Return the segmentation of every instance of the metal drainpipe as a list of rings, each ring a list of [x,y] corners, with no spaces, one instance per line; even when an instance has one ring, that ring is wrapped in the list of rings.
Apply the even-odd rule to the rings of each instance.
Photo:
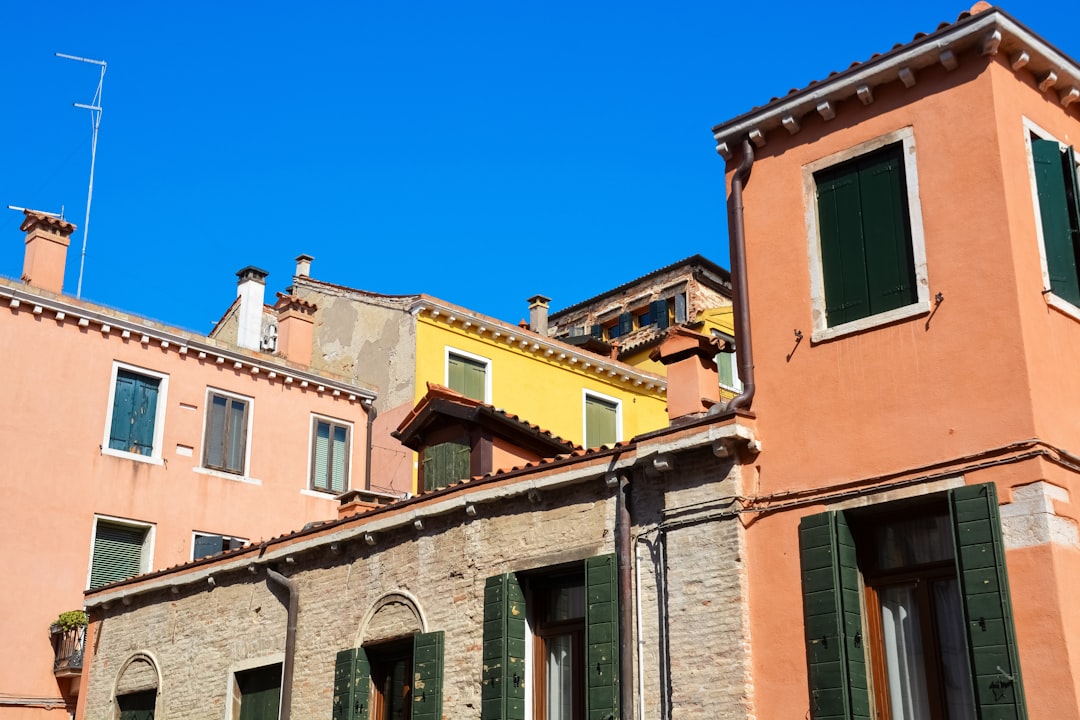
[[[732,268],[733,301],[735,308],[735,323],[736,351],[738,355],[740,379],[743,385],[743,391],[724,406],[726,410],[743,409],[749,410],[755,393],[755,384],[746,268],[743,190],[749,179],[754,160],[753,146],[748,139],[743,139],[742,159],[732,178],[731,189],[727,207],[729,223],[730,253]],[[721,405],[715,405],[714,409],[719,413]]]
[[[616,530],[619,619],[619,669],[620,717],[624,720],[633,720],[635,714],[633,704],[633,661],[632,626],[634,614],[631,602],[633,593],[632,584],[632,544],[631,531],[632,523],[628,497],[630,485],[627,475],[620,475],[619,480],[619,487],[616,506]]]
[[[289,596],[287,628],[282,678],[280,720],[290,720],[291,710],[291,699],[294,671],[296,633],[298,609],[298,597],[299,591],[295,581],[289,579],[272,569],[267,568],[268,578],[288,590]]]
[[[362,404],[366,412],[367,416],[366,460],[365,461],[365,490],[371,490],[371,475],[372,471],[371,466],[373,442],[373,424],[378,413],[373,400],[366,403]]]

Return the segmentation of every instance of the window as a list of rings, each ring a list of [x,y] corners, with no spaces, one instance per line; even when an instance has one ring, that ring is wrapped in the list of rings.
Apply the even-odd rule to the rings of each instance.
[[[279,713],[282,673],[282,664],[278,663],[248,670],[236,672],[234,676],[232,717],[238,720],[278,720]]]
[[[489,402],[490,394],[490,381],[489,372],[490,360],[447,348],[446,373],[446,385],[451,389],[473,399],[483,402]]]
[[[936,499],[894,503],[862,510],[823,513],[803,518],[799,530],[812,718],[871,716],[885,720],[1026,718],[994,485],[986,484],[958,488]]]
[[[449,441],[425,447],[422,453],[421,474],[421,482],[424,491],[431,491],[471,477],[471,448],[468,442],[456,441]]]
[[[1043,138],[1031,132],[1029,136],[1033,165],[1035,194],[1038,211],[1038,226],[1041,236],[1044,264],[1044,285],[1057,297],[1080,308],[1080,279],[1078,275],[1078,253],[1080,249],[1080,196],[1076,155],[1072,146],[1065,146],[1052,139]]]
[[[348,486],[348,474],[350,455],[350,447],[351,425],[328,419],[314,417],[313,424],[311,487],[315,490],[337,493],[344,492]]]
[[[809,226],[815,341],[903,318],[929,309],[920,207],[914,161],[914,140],[912,131],[908,128],[808,165],[804,170],[816,215],[808,218]]]
[[[116,700],[119,712],[119,720],[153,720],[156,703],[157,690],[147,690],[138,692],[117,695]]]
[[[737,353],[733,352],[722,352],[716,354],[716,361],[718,370],[720,387],[737,392],[741,392],[743,386],[738,371],[738,360]]]
[[[193,536],[193,548],[192,559],[194,560],[218,554],[225,551],[243,547],[248,543],[244,539],[214,534],[195,532]]]
[[[335,671],[332,720],[442,720],[443,657],[444,632],[419,633],[407,640],[343,650],[337,653]]]
[[[584,411],[585,445],[589,448],[599,447],[603,445],[610,446],[619,440],[621,420],[621,406],[618,400],[586,391],[584,395]]]
[[[210,390],[207,397],[207,410],[204,446],[203,467],[241,475],[245,473],[249,415],[249,401],[238,397]]]
[[[614,554],[586,559],[583,567],[538,573],[509,573],[488,578],[485,585],[482,683],[481,694],[481,720],[524,716],[534,720],[583,720],[588,717],[618,717],[618,605],[616,563]]]
[[[95,589],[110,583],[127,579],[150,569],[152,526],[145,524],[97,517],[95,521],[94,535],[91,553],[91,564],[89,576],[89,589]]]
[[[104,447],[113,454],[121,454],[125,456],[160,458],[161,441],[167,382],[167,376],[118,365],[113,367],[112,398],[107,415]]]

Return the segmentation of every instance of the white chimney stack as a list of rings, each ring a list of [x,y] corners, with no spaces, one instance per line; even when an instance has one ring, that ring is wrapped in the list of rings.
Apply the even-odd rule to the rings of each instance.
[[[256,351],[260,349],[265,289],[265,280],[269,273],[254,266],[247,266],[236,273],[238,278],[237,296],[239,300],[237,338],[237,343],[240,347]]]

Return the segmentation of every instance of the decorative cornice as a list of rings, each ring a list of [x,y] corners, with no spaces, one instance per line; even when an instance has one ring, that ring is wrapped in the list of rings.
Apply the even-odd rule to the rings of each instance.
[[[550,363],[562,363],[583,370],[590,370],[596,374],[618,379],[628,385],[659,393],[666,393],[666,378],[616,361],[609,360],[589,352],[583,352],[570,345],[488,317],[475,314],[465,309],[425,296],[410,305],[410,312],[416,316],[425,315],[437,321],[529,353],[541,360]]]
[[[1055,91],[1059,103],[1066,108],[1080,99],[1080,65],[998,8],[990,8],[829,77],[712,128],[718,153],[729,160],[744,138],[749,138],[759,148],[766,144],[768,134],[782,128],[789,134],[800,132],[802,118],[817,111],[826,121],[834,118],[839,102],[857,97],[862,105],[873,103],[873,88],[899,79],[908,89],[917,85],[918,71],[939,64],[950,72],[959,66],[961,51],[975,48],[982,56],[1007,55],[1007,63],[1015,72],[1026,67],[1034,76],[1041,92]]]
[[[353,402],[371,402],[378,396],[374,391],[309,370],[304,370],[268,356],[251,354],[234,347],[224,347],[217,341],[180,330],[157,326],[99,308],[92,308],[80,303],[68,302],[59,297],[53,297],[0,282],[0,305],[5,305],[15,314],[28,311],[35,316],[45,316],[46,312],[60,325],[70,322],[73,326],[85,330],[94,326],[104,337],[114,337],[124,340],[137,339],[143,346],[156,345],[163,351],[169,351],[218,364],[230,364],[234,369],[247,371],[254,375],[265,373],[266,378],[302,388],[308,388]]]

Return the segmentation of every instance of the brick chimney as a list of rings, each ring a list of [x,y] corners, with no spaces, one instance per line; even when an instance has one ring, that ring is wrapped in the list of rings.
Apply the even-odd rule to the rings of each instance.
[[[20,229],[26,233],[24,263],[22,279],[26,284],[59,294],[62,292],[66,261],[66,255],[70,242],[70,236],[76,229],[75,225],[59,218],[31,210],[24,210],[25,218]]]
[[[550,298],[538,294],[528,299],[529,307],[529,326],[531,330],[543,336],[547,336],[548,332],[548,314]]]
[[[278,316],[278,332],[277,353],[289,360],[304,365],[310,365],[312,356],[314,313],[317,309],[316,305],[295,295],[279,293],[274,308]]]
[[[265,289],[265,281],[269,273],[254,266],[247,266],[236,273],[238,280],[237,296],[241,300],[238,312],[237,343],[240,347],[253,350],[260,350]]]
[[[703,414],[720,401],[719,379],[715,356],[719,349],[713,339],[678,326],[669,329],[665,338],[649,355],[650,359],[662,363],[667,368],[667,396],[669,420],[674,421],[679,418]]]

